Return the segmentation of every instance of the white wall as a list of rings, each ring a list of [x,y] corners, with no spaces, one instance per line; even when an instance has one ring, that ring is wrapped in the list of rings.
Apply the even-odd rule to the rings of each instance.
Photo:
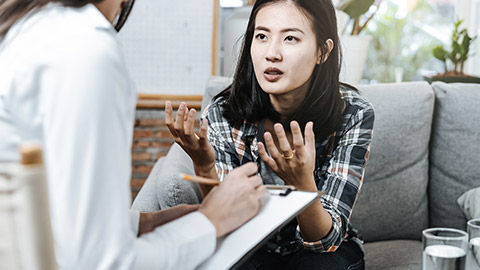
[[[144,93],[198,95],[203,94],[206,81],[211,74],[212,64],[213,7],[214,1],[210,0],[142,0],[136,1],[129,19],[118,36],[124,50],[126,63],[129,69],[130,74],[138,91]]]

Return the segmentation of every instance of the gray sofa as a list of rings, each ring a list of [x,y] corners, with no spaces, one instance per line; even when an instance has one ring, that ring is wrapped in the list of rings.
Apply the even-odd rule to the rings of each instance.
[[[360,91],[372,102],[376,112],[376,120],[370,156],[362,188],[351,218],[353,224],[363,236],[367,269],[421,269],[422,263],[421,231],[428,227],[451,227],[466,230],[467,218],[463,209],[457,204],[457,199],[468,190],[472,190],[467,201],[478,204],[480,192],[480,177],[480,84],[455,84],[435,83],[431,86],[425,82],[410,82],[412,83],[384,84],[359,87]],[[166,157],[159,160],[133,204],[133,208],[143,211],[152,211],[183,203],[199,203],[200,192],[197,185],[178,178],[178,172],[194,174],[191,160],[178,145],[173,145]],[[204,106],[213,95],[227,86],[230,80],[222,77],[213,77],[208,81],[204,99]],[[470,208],[480,208],[480,205],[469,205]]]

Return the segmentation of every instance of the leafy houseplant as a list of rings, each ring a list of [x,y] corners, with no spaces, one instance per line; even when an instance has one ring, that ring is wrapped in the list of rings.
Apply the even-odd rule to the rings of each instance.
[[[340,0],[336,3],[336,7],[340,12],[337,14],[342,47],[344,66],[341,71],[340,78],[343,81],[352,84],[359,84],[362,77],[364,64],[366,59],[371,36],[365,35],[359,35],[361,31],[365,28],[368,22],[373,18],[374,14],[367,16],[366,14],[374,3],[381,0]],[[346,29],[345,24],[347,24],[347,19],[351,27],[351,31],[349,30],[349,34],[345,34]],[[363,20],[363,24],[361,22],[362,17],[369,17]]]
[[[470,46],[476,37],[470,37],[466,29],[460,29],[460,25],[462,24],[463,20],[459,20],[454,23],[454,29],[451,38],[451,44],[449,52],[441,45],[436,46],[433,50],[433,56],[443,62],[445,71],[441,74],[431,77],[432,80],[439,80],[448,82],[459,81],[467,81],[480,83],[480,78],[469,76],[464,73],[464,64],[470,55]]]
[[[351,35],[357,35],[365,28],[367,24],[373,17],[375,13],[371,14],[363,23],[360,23],[360,17],[368,11],[370,7],[374,4],[375,0],[343,0],[337,5],[337,9],[342,11],[349,15],[349,16],[353,21],[353,25]]]

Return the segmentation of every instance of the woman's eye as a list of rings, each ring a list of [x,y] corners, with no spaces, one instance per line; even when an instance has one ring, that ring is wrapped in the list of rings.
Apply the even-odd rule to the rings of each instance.
[[[291,36],[287,36],[285,39],[286,41],[293,42],[297,41],[299,40],[295,37]]]
[[[256,37],[257,39],[264,40],[266,39],[266,36],[263,34],[257,34]]]

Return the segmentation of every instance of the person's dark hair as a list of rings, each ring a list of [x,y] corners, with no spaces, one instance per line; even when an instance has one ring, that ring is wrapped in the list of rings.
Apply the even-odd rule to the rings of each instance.
[[[19,20],[25,16],[29,13],[33,11],[38,10],[49,3],[59,3],[65,6],[74,7],[81,7],[87,4],[92,3],[98,3],[105,0],[0,0],[0,41],[4,38],[12,26]],[[133,5],[133,1],[130,1],[122,10],[118,23],[115,26],[115,28],[118,32],[125,22],[128,16]]]
[[[298,121],[303,130],[308,121],[314,121],[314,131],[317,139],[325,138],[335,131],[341,120],[343,108],[343,103],[339,89],[340,85],[339,78],[341,63],[341,52],[339,46],[339,40],[337,32],[337,24],[334,7],[331,0],[257,0],[254,5],[250,16],[239,59],[234,76],[233,83],[213,99],[223,98],[227,101],[224,115],[232,125],[245,121],[254,122],[267,118],[275,122],[281,122],[285,129],[289,130],[289,123],[293,120]],[[297,112],[288,119],[280,119],[279,113],[274,110],[268,95],[261,88],[256,78],[250,52],[254,33],[256,15],[260,9],[268,5],[287,1],[295,4],[309,18],[316,37],[317,47],[322,51],[322,57],[327,56],[328,48],[325,42],[329,39],[333,40],[334,46],[327,59],[314,68],[311,79],[311,84],[305,99]]]

